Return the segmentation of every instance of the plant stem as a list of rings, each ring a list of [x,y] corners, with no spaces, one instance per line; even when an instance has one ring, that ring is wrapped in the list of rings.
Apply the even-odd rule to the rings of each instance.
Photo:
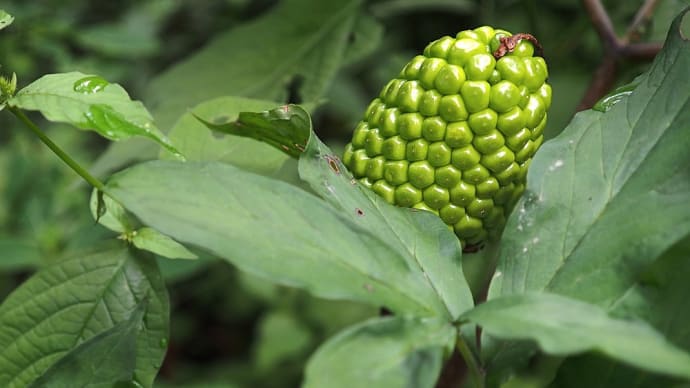
[[[475,388],[485,388],[485,376],[474,355],[469,347],[462,337],[461,333],[458,333],[456,344],[456,346],[466,363],[474,384],[473,384]]]
[[[23,111],[15,107],[8,107],[11,112],[26,126],[38,136],[41,141],[57,155],[60,159],[92,186],[98,190],[103,191],[105,187],[103,183],[92,175],[57,145],[35,124],[25,115]]]

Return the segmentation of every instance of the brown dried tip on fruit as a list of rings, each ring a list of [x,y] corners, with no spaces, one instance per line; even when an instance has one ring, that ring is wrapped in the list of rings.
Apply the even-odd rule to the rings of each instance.
[[[500,45],[493,53],[494,56],[497,60],[509,53],[514,51],[518,44],[522,40],[528,40],[533,44],[535,51],[536,56],[543,57],[543,48],[537,39],[533,35],[526,33],[518,33],[511,36],[499,37]]]

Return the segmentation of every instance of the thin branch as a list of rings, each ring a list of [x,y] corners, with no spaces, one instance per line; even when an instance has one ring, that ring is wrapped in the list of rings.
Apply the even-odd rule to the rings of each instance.
[[[610,18],[606,10],[599,0],[583,0],[583,4],[590,18],[606,49],[614,49],[620,46],[620,43],[614,29]]]
[[[662,43],[630,43],[640,38],[638,34],[641,26],[649,21],[659,0],[646,0],[638,10],[634,19],[630,24],[624,37],[620,38],[616,35],[610,17],[600,0],[583,0],[583,4],[604,46],[604,52],[602,61],[595,73],[586,92],[577,108],[578,111],[590,108],[611,89],[615,82],[619,62],[624,59],[631,60],[652,60],[661,49]]]
[[[641,43],[627,44],[621,47],[619,52],[622,57],[633,60],[651,60],[659,53],[663,46],[663,44],[658,42],[650,42],[646,43]]]
[[[627,43],[628,42],[633,42],[640,39],[639,32],[643,25],[649,22],[653,15],[655,9],[659,2],[659,0],[646,0],[642,6],[638,10],[633,20],[629,26],[627,30],[625,35],[622,40]]]

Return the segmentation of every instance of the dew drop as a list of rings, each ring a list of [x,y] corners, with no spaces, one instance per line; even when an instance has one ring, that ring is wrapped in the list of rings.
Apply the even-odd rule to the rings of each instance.
[[[76,92],[86,94],[90,94],[99,92],[105,89],[105,87],[109,85],[108,81],[99,76],[89,76],[80,79],[74,82],[73,86],[73,90]]]
[[[168,342],[167,338],[162,338],[159,342],[159,346],[164,349],[167,348],[168,344]]]
[[[559,168],[563,166],[564,164],[563,160],[559,160],[561,159],[557,160],[550,166],[549,167],[549,171],[553,172],[554,171]]]

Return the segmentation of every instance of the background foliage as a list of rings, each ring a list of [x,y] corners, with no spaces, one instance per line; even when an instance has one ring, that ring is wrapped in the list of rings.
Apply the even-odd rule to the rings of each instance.
[[[292,182],[296,179],[284,173],[291,159],[264,149],[256,154],[273,156],[259,161],[249,159],[258,143],[228,144],[208,133],[207,139],[184,139],[183,120],[194,120],[185,109],[214,97],[219,97],[196,108],[196,114],[229,102],[220,97],[227,95],[247,97],[247,110],[261,110],[279,102],[299,102],[312,109],[317,133],[335,150],[347,141],[352,128],[378,89],[432,39],[487,23],[513,31],[531,32],[540,39],[546,50],[554,96],[546,137],[554,137],[568,124],[602,54],[600,43],[579,1],[496,0],[492,1],[436,0],[337,1],[299,0],[206,0],[191,2],[167,0],[105,2],[44,0],[28,2],[11,0],[2,6],[17,19],[0,37],[0,61],[4,72],[16,72],[23,85],[45,73],[75,71],[98,74],[125,87],[133,98],[142,99],[154,115],[157,125],[178,144],[215,149],[216,160],[243,160],[256,171]],[[172,312],[169,351],[158,380],[161,386],[183,384],[253,387],[295,386],[301,381],[305,360],[323,340],[349,324],[378,315],[377,309],[349,302],[327,302],[308,296],[302,291],[271,285],[209,256],[197,261],[160,261],[169,290]],[[93,221],[86,206],[89,192],[73,173],[6,114],[0,117],[0,301],[38,267],[112,235]],[[101,139],[43,122],[38,115],[34,118],[71,154],[102,177],[135,161],[156,156],[156,146],[135,139],[108,147]],[[662,42],[672,18],[689,2],[678,0],[663,0],[641,39]],[[638,1],[605,1],[617,31],[623,32],[639,6]],[[624,63],[616,83],[625,84],[645,69],[649,63]],[[625,300],[626,304],[645,303],[648,297],[671,303],[662,295],[649,295],[641,287]],[[562,372],[576,371],[593,360],[585,356],[568,362]],[[673,276],[673,272],[659,263],[658,276]],[[672,290],[661,290],[660,294],[674,295]],[[670,251],[668,262],[678,262]],[[626,373],[623,368],[606,373]]]

